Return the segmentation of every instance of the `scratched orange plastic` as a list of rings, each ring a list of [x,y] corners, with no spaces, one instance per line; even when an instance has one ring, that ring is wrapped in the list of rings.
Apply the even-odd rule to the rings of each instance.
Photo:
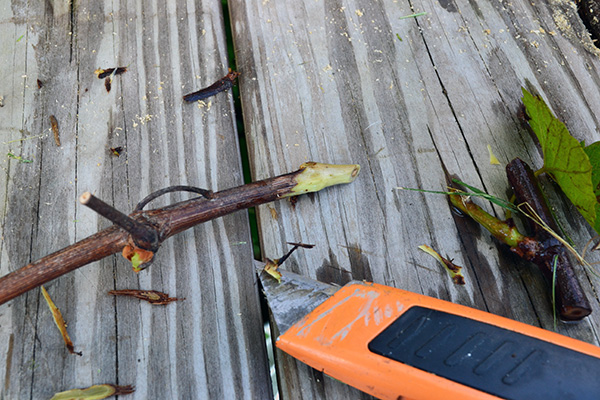
[[[481,400],[499,398],[455,382],[372,353],[368,349],[368,343],[411,306],[421,306],[477,320],[517,332],[600,358],[600,348],[592,345],[545,330],[478,310],[425,296],[377,284],[357,283],[342,288],[310,314],[278,338],[277,347],[314,368],[376,397],[383,399],[423,400],[428,399],[463,400],[474,399]]]

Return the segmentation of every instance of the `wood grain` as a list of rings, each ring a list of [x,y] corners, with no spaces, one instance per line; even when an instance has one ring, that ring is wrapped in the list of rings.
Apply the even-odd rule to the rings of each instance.
[[[517,156],[540,168],[542,154],[518,117],[522,85],[541,94],[577,139],[592,143],[600,138],[597,126],[600,115],[599,60],[581,42],[584,26],[558,2],[440,0],[416,2],[384,0],[304,0],[290,5],[279,1],[230,1],[246,133],[255,180],[290,169],[307,160],[323,162],[362,164],[362,173],[354,183],[301,199],[294,205],[282,203],[258,207],[258,215],[264,256],[273,258],[285,253],[287,241],[319,244],[315,249],[298,252],[287,262],[287,269],[341,285],[352,279],[367,279],[459,303],[553,330],[552,310],[543,279],[537,269],[509,254],[482,229],[452,213],[444,196],[395,190],[397,186],[444,191],[447,172],[485,191],[505,198],[508,186],[503,166],[490,165],[488,144],[503,165]],[[279,353],[278,364],[283,398],[326,398],[331,399],[358,398],[362,395]],[[579,268],[576,273],[592,300],[593,315],[577,325],[559,324],[556,331],[597,345],[600,314],[594,290],[599,278]],[[594,233],[547,179],[543,179],[560,222],[580,249]],[[456,287],[431,258],[417,249],[424,243],[463,266],[467,285]],[[504,211],[479,202],[501,218]],[[421,17],[401,18],[419,12],[427,12]]]
[[[598,55],[570,2],[428,0],[418,3],[399,0],[303,0],[298,2],[229,0],[246,133],[254,180],[295,170],[306,160],[363,166],[356,182],[302,198],[294,205],[283,201],[258,208],[263,255],[274,259],[286,253],[286,242],[318,243],[317,248],[297,251],[286,263],[287,269],[341,285],[351,279],[367,279],[464,304],[553,330],[552,309],[540,272],[506,252],[484,230],[451,212],[445,197],[397,190],[397,186],[441,190],[447,185],[445,171],[493,194],[506,196],[508,185],[502,166],[489,165],[488,144],[503,165],[516,156],[539,168],[542,153],[519,119],[521,85],[540,93],[577,139],[590,143],[599,140],[600,100]],[[28,2],[14,0],[0,8],[0,92],[4,106],[0,108],[0,209],[1,213],[0,274],[4,274],[110,225],[90,211],[77,206],[77,196],[87,190],[127,213],[150,191],[176,184],[189,184],[220,191],[243,182],[231,94],[222,92],[203,107],[182,103],[182,95],[209,85],[227,73],[227,61],[222,9],[220,2],[185,1],[169,2]],[[124,259],[109,258],[63,277],[46,288],[69,324],[69,333],[83,358],[68,355],[38,292],[29,293],[0,308],[0,399],[47,399],[56,391],[98,383],[134,384],[138,390],[127,398],[267,398],[271,396],[246,214],[239,213],[203,225],[167,241],[150,269],[134,276]],[[278,352],[277,363],[282,398],[367,398],[363,394]],[[556,331],[598,345],[600,310],[594,288],[600,284],[599,277],[578,268],[577,274],[592,303],[593,314],[578,325],[559,324]],[[543,179],[559,221],[579,248],[594,234],[551,182]],[[105,294],[109,289],[156,289],[187,300],[161,308]],[[467,284],[458,288],[418,246],[425,243],[463,267]],[[94,69],[128,65],[128,72],[115,78],[109,94]],[[60,148],[55,145],[48,116],[54,115],[60,127]],[[151,204],[160,207],[187,197],[175,193]],[[124,146],[121,157],[110,155],[109,147]],[[481,202],[487,210],[501,217],[504,211]],[[427,15],[401,18],[419,11]],[[2,158],[9,152],[22,159]]]
[[[186,184],[221,190],[243,183],[232,99],[227,92],[213,98],[210,109],[182,103],[182,94],[209,85],[228,71],[221,3],[197,1],[153,2],[25,2],[15,0],[0,7],[1,57],[0,91],[6,105],[0,109],[1,161],[0,187],[2,224],[0,271],[2,275],[110,225],[77,203],[77,196],[87,190],[128,214],[146,194],[169,185]],[[0,308],[0,399],[49,399],[54,392],[101,383],[132,384],[137,388],[131,399],[267,398],[271,396],[262,325],[252,261],[251,241],[246,213],[238,213],[193,229],[165,242],[151,268],[136,275],[122,257],[110,257],[59,279],[46,287],[68,323],[69,334],[82,357],[69,356],[37,289]],[[155,308],[136,299],[108,296],[109,289],[156,289],[187,300]],[[128,72],[115,77],[109,94],[94,73],[95,69],[128,65]],[[55,145],[48,116],[54,115],[60,127],[61,147]],[[174,194],[153,202],[150,208],[189,198],[186,194]],[[9,151],[33,162],[28,164],[3,157]],[[121,157],[112,156],[109,147],[124,146]],[[38,90],[37,78],[44,83]]]

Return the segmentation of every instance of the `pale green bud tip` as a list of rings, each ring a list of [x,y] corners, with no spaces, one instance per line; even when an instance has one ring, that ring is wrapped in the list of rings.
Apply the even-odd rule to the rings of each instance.
[[[356,164],[346,165],[341,165],[325,164],[313,162],[308,162],[300,165],[300,172],[295,179],[297,184],[288,196],[293,196],[311,192],[315,192],[327,187],[335,185],[349,183],[355,180],[360,170],[360,165]]]

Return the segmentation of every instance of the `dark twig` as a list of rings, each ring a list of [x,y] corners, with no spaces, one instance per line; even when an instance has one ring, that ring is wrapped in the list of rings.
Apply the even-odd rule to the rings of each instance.
[[[535,252],[528,251],[526,242],[522,246],[525,254],[531,254],[530,258],[540,269],[548,281],[552,282],[554,270],[552,265],[556,265],[556,291],[557,305],[560,317],[564,320],[578,320],[590,314],[591,308],[588,300],[577,278],[566,249],[559,240],[533,221],[529,220],[530,229],[535,233],[535,238],[539,243]],[[552,216],[532,169],[523,161],[517,158],[507,165],[506,170],[508,179],[512,187],[518,203],[527,203],[542,221],[554,232],[558,232],[558,227]]]
[[[60,147],[61,146],[59,129],[58,122],[55,116],[50,114],[50,118],[51,128],[53,132],[54,138],[56,145]]]
[[[288,242],[289,245],[293,245],[292,249],[287,252],[284,256],[279,259],[275,260],[275,261],[279,267],[280,266],[290,257],[292,253],[300,247],[310,249],[314,247],[316,245],[309,244]]]
[[[183,100],[187,102],[193,102],[205,99],[212,96],[229,89],[233,87],[235,79],[240,75],[240,73],[229,69],[228,74],[211,85],[205,88],[195,92],[183,96]]]

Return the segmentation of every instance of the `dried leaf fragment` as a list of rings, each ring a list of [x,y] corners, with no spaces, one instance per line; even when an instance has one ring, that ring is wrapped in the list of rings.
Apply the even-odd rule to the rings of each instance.
[[[114,155],[118,157],[120,156],[123,150],[123,147],[119,146],[117,147],[112,147],[110,148],[110,152]]]
[[[488,144],[487,147],[489,154],[490,160],[490,164],[493,165],[500,165],[500,163],[499,161],[492,151],[491,145]]]
[[[274,278],[280,283],[281,281],[281,274],[278,270],[279,265],[276,260],[267,259],[267,262],[263,270]]]
[[[105,78],[105,88],[108,94],[111,90],[112,84],[112,75]]]
[[[112,83],[114,76],[119,75],[127,71],[127,67],[120,67],[116,68],[100,69],[95,70],[95,74],[101,79],[105,78],[105,87],[107,92],[110,92]]]
[[[124,289],[121,290],[112,290],[108,292],[109,295],[113,295],[118,296],[118,295],[129,296],[137,298],[148,302],[155,305],[165,305],[175,301],[185,300],[182,298],[172,298],[166,293],[161,292],[153,290]]]
[[[50,115],[50,119],[51,127],[53,132],[54,138],[56,145],[60,147],[61,145],[59,134],[59,131],[58,122],[55,116],[54,115]]]
[[[278,214],[276,209],[270,206],[267,206],[271,214],[272,219],[277,220],[278,218]]]
[[[460,271],[462,270],[462,267],[458,266],[451,261],[443,257],[430,247],[426,245],[422,245],[417,247],[421,250],[435,258],[448,272],[450,275],[454,284],[461,285],[465,285],[464,277]]]
[[[75,352],[73,344],[67,332],[66,328],[66,324],[59,309],[55,305],[44,286],[41,286],[42,293],[52,313],[53,319],[61,334],[68,350],[72,354],[82,356],[82,352]]]
[[[99,79],[102,79],[107,77],[111,75],[119,75],[127,71],[127,67],[119,67],[117,68],[109,68],[105,69],[99,68],[95,71],[95,73]]]
[[[126,245],[123,249],[122,253],[123,257],[132,262],[132,267],[135,272],[139,272],[146,268],[144,267],[140,267],[141,265],[149,263],[152,260],[154,253],[150,251],[139,248],[130,245]]]
[[[104,399],[111,396],[116,396],[130,394],[134,392],[135,388],[129,385],[123,386],[108,384],[104,384],[100,385],[94,385],[88,388],[82,389],[73,389],[57,393],[50,400],[91,400]]]

